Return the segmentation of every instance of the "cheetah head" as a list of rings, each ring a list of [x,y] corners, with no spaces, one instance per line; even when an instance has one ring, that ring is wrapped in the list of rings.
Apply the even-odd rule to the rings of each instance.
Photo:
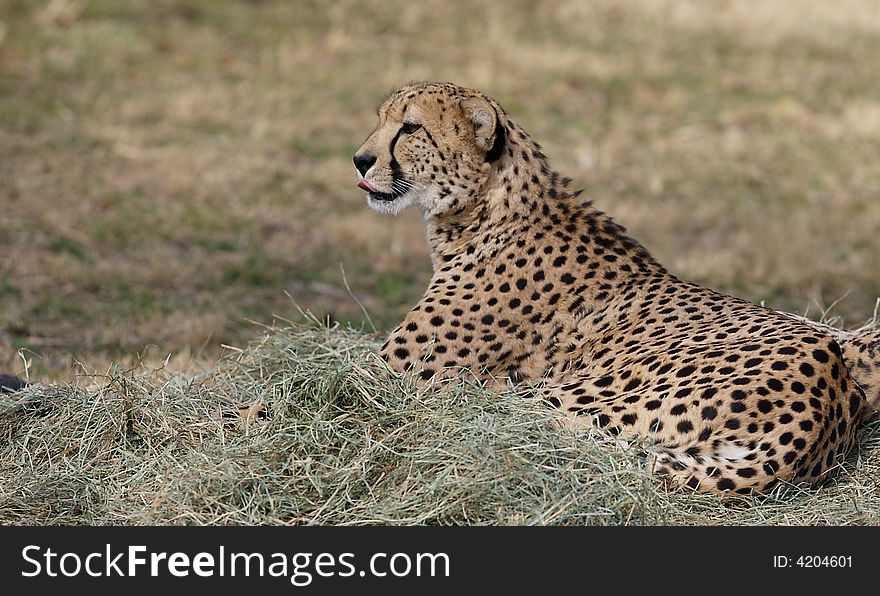
[[[495,163],[504,150],[504,128],[498,122],[499,107],[492,100],[477,92],[450,84],[423,83],[406,86],[390,95],[378,109],[378,125],[353,156],[358,178],[357,186],[367,192],[368,206],[381,213],[395,214],[412,205],[418,206],[425,215],[439,215],[451,210],[463,210],[479,196]]]

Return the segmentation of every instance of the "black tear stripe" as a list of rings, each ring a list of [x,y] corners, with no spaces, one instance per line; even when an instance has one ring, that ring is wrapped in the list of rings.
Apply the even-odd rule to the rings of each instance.
[[[394,154],[395,147],[403,131],[404,126],[402,126],[390,143],[390,151],[391,159],[389,164],[392,174],[392,190],[395,186],[395,182],[399,180],[405,182],[406,182],[401,168]]]
[[[498,117],[497,111],[495,111],[496,125],[496,136],[492,147],[486,155],[486,161],[490,163],[496,161],[501,157],[506,145],[506,132]]]
[[[428,130],[422,127],[421,129],[426,135],[431,142],[435,149],[439,149],[439,145],[438,145],[433,137]]]

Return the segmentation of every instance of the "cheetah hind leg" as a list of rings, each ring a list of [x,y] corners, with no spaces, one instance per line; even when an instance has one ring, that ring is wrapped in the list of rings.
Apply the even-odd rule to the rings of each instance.
[[[577,429],[598,429],[606,438],[605,443],[624,450],[636,448],[640,459],[648,460],[648,469],[655,477],[665,480],[676,488],[706,493],[749,494],[767,491],[778,479],[774,470],[761,470],[748,457],[755,452],[733,443],[719,445],[715,455],[695,455],[689,450],[672,449],[645,439],[625,437],[608,432],[609,428],[601,425],[595,416],[563,416],[565,426]]]
[[[699,492],[729,494],[748,494],[764,492],[778,481],[778,466],[757,461],[757,451],[731,441],[712,441],[711,448],[706,443],[682,446],[655,442],[649,437],[619,434],[610,417],[598,410],[588,411],[584,409],[564,412],[560,419],[560,426],[581,430],[596,429],[605,437],[609,445],[614,445],[622,449],[638,448],[639,456],[648,460],[648,469],[656,476],[664,478],[673,485],[683,489]],[[550,406],[560,408],[562,404],[551,387],[543,392],[542,399]]]
[[[778,482],[777,468],[756,463],[751,456],[754,452],[734,443],[727,443],[717,447],[714,455],[705,455],[691,454],[691,450],[683,451],[659,447],[650,455],[653,473],[679,488],[691,490],[695,492],[729,494],[755,494],[765,492]]]

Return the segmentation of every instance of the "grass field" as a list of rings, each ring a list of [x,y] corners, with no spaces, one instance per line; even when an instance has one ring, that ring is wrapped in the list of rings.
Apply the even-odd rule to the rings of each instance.
[[[545,412],[503,395],[491,399],[474,387],[418,396],[377,362],[376,340],[343,324],[383,331],[394,325],[425,289],[430,267],[420,216],[413,212],[391,220],[367,210],[350,158],[374,125],[374,107],[385,93],[410,80],[449,80],[493,95],[543,145],[553,164],[680,276],[772,307],[818,315],[832,304],[841,324],[856,325],[871,317],[880,291],[880,12],[873,0],[840,0],[836,3],[674,0],[341,2],[249,0],[0,0],[0,369],[41,381],[17,397],[0,400],[0,523],[153,524],[159,523],[698,524],[880,524],[878,424],[863,429],[859,448],[833,483],[819,492],[783,486],[766,498],[726,500],[666,491],[649,477],[635,452],[562,429]],[[275,318],[301,320],[299,308],[344,325],[266,328]]]
[[[379,331],[391,327],[421,293],[430,271],[419,214],[388,220],[369,211],[354,183],[351,154],[374,125],[374,107],[383,94],[409,80],[448,80],[481,89],[498,99],[546,149],[553,163],[679,275],[778,308],[812,312],[841,300],[834,311],[854,325],[870,317],[880,290],[880,77],[880,12],[871,0],[828,3],[663,0],[412,2],[366,1],[333,3],[212,0],[0,0],[0,368],[24,373],[24,354],[37,378],[71,381],[83,370],[103,371],[109,363],[166,358],[181,368],[211,367],[225,344],[242,346],[276,315],[294,316],[294,303],[317,314],[360,325],[365,317],[345,286],[363,303]]]

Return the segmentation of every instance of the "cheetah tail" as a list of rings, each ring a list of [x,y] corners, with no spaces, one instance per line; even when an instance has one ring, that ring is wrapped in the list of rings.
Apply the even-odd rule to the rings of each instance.
[[[851,375],[865,394],[867,404],[865,420],[872,420],[880,418],[880,324],[868,325],[860,329],[852,330],[845,330],[789,313],[780,311],[780,313],[807,324],[816,329],[830,336],[837,341],[842,350],[844,360]]]
[[[872,420],[880,418],[880,327],[875,327],[849,332],[850,337],[840,339],[836,338],[842,349],[844,360],[852,376],[863,391],[867,401],[866,420]]]

